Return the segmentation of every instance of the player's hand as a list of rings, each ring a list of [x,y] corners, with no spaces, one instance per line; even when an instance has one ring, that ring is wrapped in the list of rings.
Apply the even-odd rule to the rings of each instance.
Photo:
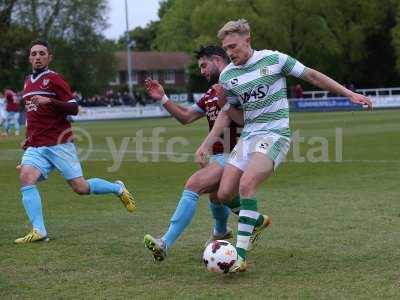
[[[145,81],[145,86],[146,90],[150,97],[156,100],[160,101],[163,97],[165,94],[165,92],[161,84],[156,80],[150,79],[152,78],[147,78]]]
[[[214,84],[212,87],[212,88],[216,93],[218,99],[217,102],[219,107],[222,108],[226,103],[226,98],[223,87],[221,84]]]
[[[37,105],[37,106],[46,104],[51,103],[51,99],[50,98],[38,95],[35,95],[30,98],[30,99],[33,104]]]
[[[208,159],[210,152],[207,146],[203,144],[197,149],[197,150],[195,154],[195,161],[199,164],[201,168],[205,167],[208,163]]]
[[[350,101],[356,104],[366,105],[368,106],[368,110],[372,110],[373,108],[371,100],[367,97],[361,94],[355,93],[351,93],[353,94],[349,97]]]

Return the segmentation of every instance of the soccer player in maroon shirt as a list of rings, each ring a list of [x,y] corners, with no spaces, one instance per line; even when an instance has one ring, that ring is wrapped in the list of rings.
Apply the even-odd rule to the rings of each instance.
[[[219,200],[216,196],[217,188],[223,172],[225,160],[224,153],[231,150],[236,144],[237,132],[237,124],[230,122],[229,133],[229,146],[226,150],[221,140],[213,142],[213,152],[207,165],[203,160],[201,163],[203,167],[192,175],[185,184],[185,187],[168,229],[166,233],[160,238],[155,238],[149,234],[145,235],[144,240],[145,246],[152,252],[153,256],[156,261],[161,261],[165,258],[167,250],[172,246],[190,223],[195,213],[199,196],[205,193],[209,193],[210,197],[209,206],[215,221],[215,225],[210,238],[208,242],[218,239],[226,239],[232,237],[232,230],[227,227],[227,221],[229,214],[229,208],[236,214],[240,207],[240,200],[237,196],[232,202],[221,205]],[[226,123],[226,119],[230,117],[225,113],[221,113],[217,103],[216,93],[211,87],[197,103],[190,107],[182,107],[169,100],[164,91],[163,87],[155,80],[147,79],[145,84],[148,94],[154,99],[160,101],[166,110],[182,124],[189,124],[205,116],[208,121],[210,131],[215,126],[219,126],[215,122],[219,114],[222,123]],[[210,84],[214,84],[218,82],[219,74],[230,61],[222,47],[208,46],[197,51],[197,57],[201,75],[205,77]],[[242,119],[242,112],[237,109],[238,119]],[[263,225],[263,220],[261,220],[259,225]]]
[[[51,51],[48,42],[37,40],[31,43],[29,51],[29,59],[34,73],[25,80],[23,95],[27,114],[27,125],[26,140],[23,147],[25,151],[21,162],[20,177],[22,201],[33,228],[26,236],[16,239],[14,243],[21,244],[48,240],[48,235],[44,223],[40,194],[36,186],[37,181],[45,180],[53,169],[57,169],[75,192],[81,195],[92,194],[114,194],[118,196],[129,212],[134,211],[135,205],[132,196],[121,181],[112,183],[100,178],[84,179],[80,163],[73,140],[73,133],[67,116],[78,114],[78,105],[67,82],[57,73],[47,68],[52,59]]]

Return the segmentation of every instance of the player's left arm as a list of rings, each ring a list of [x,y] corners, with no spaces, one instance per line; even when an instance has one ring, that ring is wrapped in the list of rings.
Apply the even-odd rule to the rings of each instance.
[[[326,90],[332,93],[343,96],[349,98],[350,101],[354,103],[368,106],[368,109],[372,110],[372,104],[371,100],[367,97],[363,95],[354,92],[346,88],[331,78],[324,74],[316,70],[306,67],[303,74],[299,77],[311,84],[322,89],[322,90]]]
[[[207,158],[211,152],[212,146],[217,142],[221,140],[221,136],[225,130],[229,129],[230,124],[232,121],[230,117],[227,112],[220,111],[214,123],[213,127],[202,143],[197,150],[195,154],[196,158],[196,162],[198,162],[202,168],[207,164]]]
[[[221,84],[215,84],[211,87],[215,92],[217,96],[218,100],[217,102],[222,111],[226,112],[229,116],[231,120],[240,125],[244,125],[244,120],[243,111],[228,101],[223,87]]]

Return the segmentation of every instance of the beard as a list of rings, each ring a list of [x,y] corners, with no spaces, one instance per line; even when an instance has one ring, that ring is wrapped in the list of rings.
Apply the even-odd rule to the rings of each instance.
[[[218,68],[215,66],[213,66],[212,71],[211,69],[209,83],[212,85],[218,83],[219,79],[219,75],[220,75]]]

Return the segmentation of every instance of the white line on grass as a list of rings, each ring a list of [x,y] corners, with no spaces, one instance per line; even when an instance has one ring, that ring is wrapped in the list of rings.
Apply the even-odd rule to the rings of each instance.
[[[331,160],[333,161],[329,161],[311,162],[314,163],[365,163],[388,164],[400,164],[400,160],[383,160],[361,159],[349,159],[347,160],[337,161]],[[175,156],[182,155],[193,158],[195,157],[195,153],[175,152],[153,151],[146,151],[126,150],[125,153],[130,154],[142,154],[166,156]],[[19,149],[8,149],[4,150],[0,150],[0,160],[7,161],[16,159],[12,157],[8,154],[22,154],[23,151]],[[111,157],[107,158],[108,157],[102,157],[98,158],[90,158],[85,161],[112,161]],[[99,154],[110,153],[110,150],[106,149],[97,149],[95,150],[91,150],[91,153],[95,154],[97,153]],[[286,163],[304,163],[302,162],[297,162],[293,160],[287,160]],[[127,158],[129,159],[124,159],[124,161],[138,161],[135,159]],[[3,158],[3,154],[5,154]]]

